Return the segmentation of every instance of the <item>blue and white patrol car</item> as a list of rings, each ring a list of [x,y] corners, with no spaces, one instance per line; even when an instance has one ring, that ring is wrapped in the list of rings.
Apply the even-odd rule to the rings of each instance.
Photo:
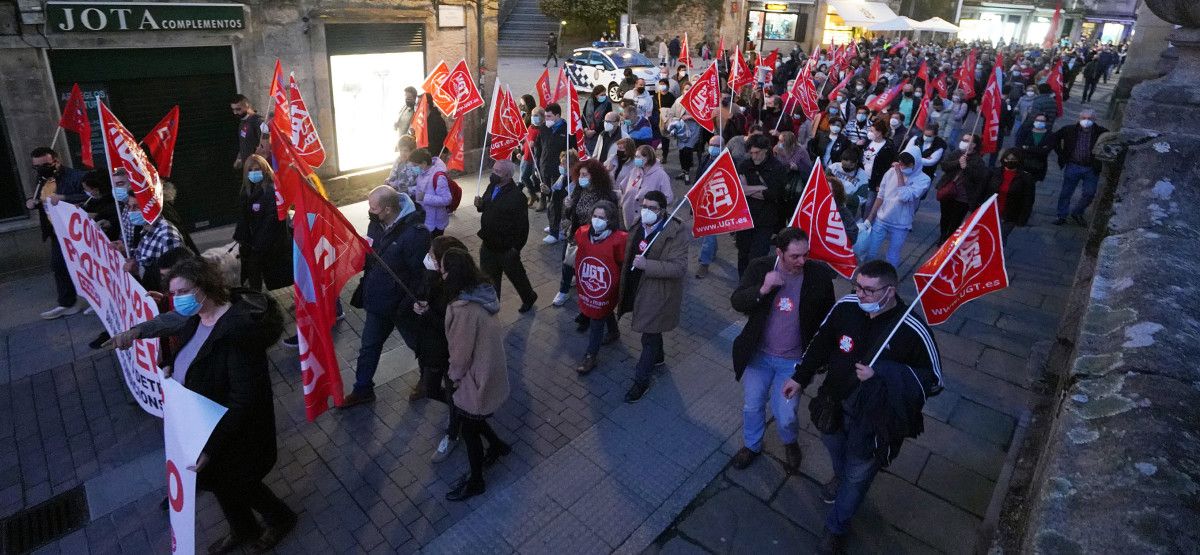
[[[618,89],[626,68],[631,69],[634,75],[645,80],[648,90],[654,91],[659,75],[659,68],[653,61],[634,49],[619,47],[588,48],[575,49],[564,63],[565,70],[576,90],[580,92],[590,92],[598,84],[606,87],[610,98],[619,99],[620,95]]]

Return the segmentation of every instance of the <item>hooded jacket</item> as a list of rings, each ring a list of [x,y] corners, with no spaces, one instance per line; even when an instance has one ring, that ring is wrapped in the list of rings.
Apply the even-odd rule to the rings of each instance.
[[[451,349],[448,375],[455,383],[457,388],[453,396],[455,406],[470,415],[487,416],[495,412],[509,396],[510,388],[507,372],[507,362],[503,344],[504,328],[497,315],[501,304],[492,285],[482,284],[471,290],[462,292],[447,308],[445,322],[446,336]]]

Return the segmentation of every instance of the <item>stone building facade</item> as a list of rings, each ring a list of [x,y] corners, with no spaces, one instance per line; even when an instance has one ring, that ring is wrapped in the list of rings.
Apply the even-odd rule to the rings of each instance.
[[[99,145],[94,100],[100,96],[132,133],[141,137],[176,103],[182,111],[172,179],[180,194],[176,205],[196,229],[233,223],[239,175],[232,169],[238,123],[229,108],[229,97],[240,91],[264,114],[269,110],[268,87],[276,59],[294,75],[328,154],[318,171],[336,201],[361,200],[363,191],[386,177],[395,135],[388,136],[404,86],[419,86],[425,74],[442,59],[451,65],[464,58],[487,95],[495,78],[498,0],[245,0],[241,2],[75,2],[20,0],[0,5],[0,253],[0,275],[41,263],[45,255],[36,232],[37,219],[22,206],[34,185],[29,151],[52,142],[63,103],[74,82],[83,88],[93,120],[94,145]],[[57,137],[57,151],[78,165],[78,141],[73,134]],[[486,114],[477,109],[466,123],[467,144],[477,144]]]

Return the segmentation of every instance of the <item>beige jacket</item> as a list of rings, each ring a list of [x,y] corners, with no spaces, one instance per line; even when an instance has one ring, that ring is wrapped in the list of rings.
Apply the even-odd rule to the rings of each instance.
[[[509,396],[510,390],[505,352],[503,344],[504,330],[499,318],[495,315],[499,308],[499,302],[491,285],[482,285],[473,291],[465,293],[447,307],[445,326],[447,339],[450,346],[450,365],[448,375],[458,385],[453,397],[455,406],[472,415],[485,416],[496,412]]]

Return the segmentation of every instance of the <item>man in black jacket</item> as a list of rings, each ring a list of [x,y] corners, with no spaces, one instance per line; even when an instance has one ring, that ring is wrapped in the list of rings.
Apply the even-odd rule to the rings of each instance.
[[[818,371],[827,374],[809,408],[831,458],[835,477],[823,486],[820,498],[831,507],[826,519],[820,552],[840,552],[852,518],[879,469],[894,459],[904,437],[916,437],[923,429],[920,411],[925,398],[941,392],[942,383],[939,352],[927,324],[915,314],[909,313],[897,293],[898,277],[893,265],[877,259],[860,266],[854,278],[854,293],[839,300],[817,330],[792,378],[783,387],[783,396],[792,398],[811,382]],[[828,418],[830,412],[845,413],[841,418]],[[886,383],[886,395],[880,393],[880,383]],[[881,349],[879,360],[872,363],[875,353]],[[895,401],[883,401],[880,397],[896,397]],[[895,328],[895,334],[887,341],[888,334]]]
[[[475,208],[481,213],[479,230],[476,235],[482,240],[479,257],[481,270],[492,279],[498,298],[501,292],[502,274],[506,274],[523,302],[518,312],[525,313],[532,308],[538,297],[533,290],[520,257],[521,250],[527,242],[529,231],[528,213],[525,196],[513,181],[514,165],[508,160],[498,160],[493,167],[490,182],[483,195],[475,198]]]
[[[786,224],[787,209],[783,204],[788,178],[788,169],[771,154],[772,147],[770,139],[764,135],[753,135],[748,142],[749,157],[737,165],[737,171],[742,182],[743,188],[755,228],[735,232],[735,243],[738,253],[738,268],[739,276],[744,273],[751,259],[769,254],[771,243],[771,236]]]
[[[413,310],[415,299],[412,295],[422,284],[424,273],[424,258],[430,247],[430,234],[424,225],[424,215],[406,195],[397,192],[389,186],[378,186],[368,196],[370,222],[367,235],[376,256],[368,255],[360,285],[363,308],[366,314],[361,335],[362,341],[356,367],[356,379],[353,391],[344,398],[342,409],[375,400],[373,378],[386,340],[394,329],[398,330],[406,345],[419,355],[418,319]]]
[[[782,397],[782,383],[789,378],[807,345],[834,301],[833,281],[835,273],[823,263],[806,259],[809,248],[808,236],[801,229],[788,227],[774,237],[776,256],[763,256],[752,261],[731,298],[732,308],[749,316],[747,322],[733,344],[732,358],[736,378],[742,382],[744,391],[743,426],[743,446],[733,458],[733,468],[744,469],[760,454],[766,422],[765,410],[769,398],[779,435],[785,447],[788,473],[798,473],[801,456],[797,438],[796,400]]]
[[[81,204],[88,198],[83,190],[82,182],[85,172],[64,166],[59,160],[57,152],[48,147],[38,147],[31,152],[31,160],[37,176],[37,181],[32,196],[26,200],[26,209],[38,211],[43,241],[49,239],[51,264],[57,293],[57,305],[42,313],[41,318],[49,320],[77,313],[84,309],[79,303],[76,291],[64,258],[60,243],[55,236],[53,227],[45,213],[44,200],[48,200],[54,203],[65,201],[76,205]]]
[[[1059,128],[1049,140],[1057,156],[1058,162],[1063,172],[1063,181],[1057,208],[1057,219],[1052,223],[1059,226],[1065,223],[1068,215],[1078,224],[1085,225],[1083,214],[1096,194],[1101,163],[1093,154],[1093,150],[1100,136],[1109,130],[1095,123],[1095,112],[1090,109],[1082,109],[1077,123]],[[1074,209],[1069,208],[1076,188],[1081,182],[1083,191],[1079,201]]]

